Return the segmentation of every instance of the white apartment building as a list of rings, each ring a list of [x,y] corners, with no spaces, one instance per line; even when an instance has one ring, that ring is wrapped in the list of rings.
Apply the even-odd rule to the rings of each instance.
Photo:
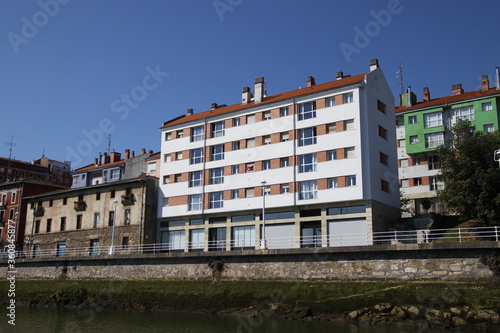
[[[370,233],[384,230],[400,216],[394,106],[393,96],[377,60],[372,59],[369,73],[353,76],[345,76],[339,71],[335,81],[316,85],[313,77],[308,78],[307,87],[269,96],[265,92],[264,78],[256,78],[253,95],[248,87],[243,88],[241,103],[228,106],[213,105],[211,110],[195,114],[190,108],[186,115],[165,122],[161,128],[162,136],[158,215],[158,238],[165,244],[164,250],[193,251],[319,247],[346,245],[364,245],[373,243]],[[352,235],[344,242],[343,235]],[[360,236],[352,239],[353,233]]]

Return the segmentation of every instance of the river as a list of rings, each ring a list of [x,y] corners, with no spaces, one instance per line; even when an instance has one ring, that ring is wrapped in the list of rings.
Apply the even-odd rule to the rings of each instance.
[[[196,333],[200,332],[207,333],[304,333],[308,332],[321,333],[409,333],[417,332],[422,333],[441,333],[447,331],[437,330],[421,330],[414,328],[390,327],[372,327],[353,325],[342,322],[308,322],[266,318],[253,321],[243,317],[225,316],[219,316],[204,314],[155,312],[119,311],[111,311],[103,310],[98,312],[93,310],[81,311],[79,312],[75,309],[38,309],[16,308],[16,326],[8,325],[6,318],[0,325],[0,332],[39,333],[95,333],[134,333],[138,332],[159,333]]]

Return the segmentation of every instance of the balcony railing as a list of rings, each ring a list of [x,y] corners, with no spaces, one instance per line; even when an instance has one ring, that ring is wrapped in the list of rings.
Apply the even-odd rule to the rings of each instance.
[[[85,211],[87,207],[87,205],[85,201],[82,200],[74,202],[74,210],[77,211]]]
[[[135,197],[134,194],[130,193],[132,194],[125,194],[121,196],[121,203],[124,205],[133,205],[135,201]]]
[[[265,244],[260,240],[253,239],[221,240],[208,241],[206,245],[204,241],[181,243],[161,243],[141,245],[129,245],[115,246],[115,255],[121,255],[151,253],[188,252],[205,251],[248,250],[263,249],[282,249],[319,247],[328,248],[351,246],[365,247],[382,244],[409,244],[439,242],[500,241],[500,226],[488,227],[443,229],[399,231],[393,231],[369,233],[358,233],[296,237],[275,237],[266,239]],[[108,255],[110,246],[90,246],[88,247],[66,248],[61,256],[61,251],[55,248],[48,250],[37,249],[34,253],[27,253],[22,256],[41,258],[66,256],[64,257]]]
[[[33,213],[35,217],[42,217],[44,215],[44,211],[45,211],[43,207],[41,206],[39,206],[39,207],[35,209]]]

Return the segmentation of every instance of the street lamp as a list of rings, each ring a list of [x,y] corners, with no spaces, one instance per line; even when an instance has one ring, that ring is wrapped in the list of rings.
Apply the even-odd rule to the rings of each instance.
[[[498,149],[494,151],[494,161],[499,162],[499,166],[500,164],[500,149]]]
[[[266,249],[267,249],[266,233],[265,222],[266,221],[265,216],[265,199],[267,186],[267,182],[266,181],[262,181],[261,184],[263,201],[262,208],[262,235],[260,247]]]
[[[116,198],[113,202],[114,204],[114,211],[112,224],[112,228],[111,245],[109,251],[109,255],[114,255],[115,253],[114,241],[115,231],[115,226],[117,218],[116,217],[116,209],[118,200],[117,202]]]

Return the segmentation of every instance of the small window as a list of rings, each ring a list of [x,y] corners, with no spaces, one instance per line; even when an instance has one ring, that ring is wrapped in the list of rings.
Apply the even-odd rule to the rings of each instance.
[[[284,117],[289,115],[289,108],[287,107],[281,107],[280,110],[280,117]]]
[[[356,157],[355,152],[355,147],[347,147],[349,148],[345,148],[345,157],[348,158],[352,158]]]
[[[240,119],[239,117],[237,118],[233,118],[232,121],[232,126],[235,127],[240,126]]]
[[[222,144],[218,145],[216,145],[211,147],[211,161],[215,161],[224,159],[224,145]]]
[[[82,229],[82,215],[77,215],[76,226],[76,228],[77,230]]]
[[[176,174],[174,177],[174,182],[177,183],[182,181],[182,174]]]
[[[354,129],[355,128],[354,125],[354,119],[349,119],[351,120],[345,120],[344,123],[344,129],[345,131]]]
[[[255,146],[255,139],[253,138],[249,139],[247,139],[246,142],[246,147],[249,148],[254,148]]]
[[[199,126],[191,128],[191,142],[200,141],[204,139],[204,126],[202,125],[200,126]]]
[[[223,121],[219,121],[221,122],[212,123],[211,126],[212,138],[220,137],[224,136],[225,122]]]
[[[380,163],[385,164],[383,165],[388,165],[388,157],[389,159],[388,155],[384,154],[385,153],[380,152]]]
[[[190,164],[195,164],[202,163],[204,154],[203,153],[203,148],[195,148],[197,149],[192,149],[190,152]]]
[[[401,182],[401,187],[409,187],[409,179],[402,179]]]
[[[194,171],[189,174],[189,187],[194,187],[201,186],[202,184],[202,171]]]
[[[47,233],[51,232],[51,229],[52,219],[47,219],[46,230]]]
[[[419,143],[418,135],[413,135],[409,137],[410,144],[415,144]]]
[[[377,101],[377,109],[382,112],[385,113],[386,111],[386,106],[382,101],[378,100]]]
[[[290,191],[289,184],[281,184],[280,187],[280,193],[282,194],[289,193]]]
[[[209,194],[209,208],[213,209],[216,208],[222,208],[223,206],[223,192],[221,191],[219,192],[213,192]]]
[[[183,130],[178,130],[176,133],[177,138],[182,138],[184,137],[184,133]]]
[[[289,132],[284,132],[280,133],[280,141],[283,142],[289,141]]]
[[[188,209],[189,211],[200,210],[202,209],[202,194],[193,194],[195,195],[190,195],[189,198]]]
[[[210,184],[220,184],[224,183],[224,168],[216,168],[210,170]]]
[[[231,191],[231,199],[238,199],[239,197],[239,190],[237,189],[235,189]]]
[[[400,167],[408,167],[408,159],[401,159],[400,162]]]
[[[240,148],[240,141],[233,141],[232,144],[232,149],[233,151],[241,149]]]
[[[353,93],[347,93],[349,94],[344,94],[343,96],[343,100],[344,104],[351,103],[353,102]]]
[[[289,158],[281,158],[280,161],[280,166],[281,168],[288,167],[289,165]]]
[[[263,119],[264,121],[272,119],[271,118],[271,111],[264,111],[263,114]]]
[[[493,110],[492,105],[492,103],[490,102],[485,102],[487,103],[483,103],[481,104],[482,110],[483,111],[489,111]]]
[[[270,145],[271,143],[271,136],[269,135],[265,135],[267,136],[263,136],[263,144],[266,145]]]
[[[356,176],[354,175],[352,176],[347,176],[346,179],[346,186],[348,187],[357,185],[356,184]]]
[[[66,229],[66,217],[61,217],[60,222],[60,231],[65,231]]]
[[[234,165],[230,168],[232,168],[232,172],[233,176],[235,174],[239,174],[240,172],[240,166],[238,165]]]
[[[304,120],[314,118],[316,117],[316,106],[315,102],[306,102],[308,103],[303,103],[298,105],[299,109],[299,120]]]
[[[409,124],[413,124],[417,123],[417,116],[415,115],[411,116],[409,116],[408,119]]]
[[[245,191],[245,196],[246,198],[250,198],[255,196],[255,189],[253,188],[246,188]]]
[[[486,133],[490,133],[494,132],[494,125],[492,124],[484,124],[483,127],[483,132]]]
[[[327,124],[326,127],[327,134],[329,134],[336,133],[337,129],[336,127],[336,123],[329,123],[331,124]]]
[[[327,98],[326,101],[326,105],[327,107],[331,107],[336,105],[335,97],[329,97],[331,98]]]
[[[251,172],[255,171],[255,164],[253,163],[247,163],[246,166],[246,172]]]
[[[387,140],[387,131],[384,127],[380,126],[378,126],[379,130],[379,136],[384,139]]]
[[[337,151],[335,150],[331,150],[333,151],[328,151],[327,154],[327,160],[329,161],[336,160],[337,158]]]
[[[169,141],[172,140],[172,133],[170,132],[166,133],[165,134],[165,141]]]
[[[337,188],[338,186],[338,179],[336,178],[329,178],[327,182],[327,186],[329,189],[333,188]]]
[[[266,170],[271,169],[271,161],[269,160],[264,160],[266,161],[262,161],[262,170]]]
[[[170,162],[171,160],[171,154],[164,154],[164,160],[165,164],[166,162]]]
[[[163,175],[163,184],[170,184],[170,177],[169,175],[165,175],[164,177]]]
[[[384,192],[389,193],[389,183],[387,181],[383,180],[381,180],[381,190]]]
[[[315,144],[317,143],[316,132],[316,128],[314,127],[310,127],[312,128],[300,129],[299,132],[299,146],[305,146]]]
[[[414,178],[413,181],[413,185],[416,186],[421,186],[422,184],[422,178],[418,177],[416,178]]]
[[[247,122],[245,123],[250,124],[256,123],[255,122],[255,115],[251,114],[253,115],[247,115],[246,118]]]

